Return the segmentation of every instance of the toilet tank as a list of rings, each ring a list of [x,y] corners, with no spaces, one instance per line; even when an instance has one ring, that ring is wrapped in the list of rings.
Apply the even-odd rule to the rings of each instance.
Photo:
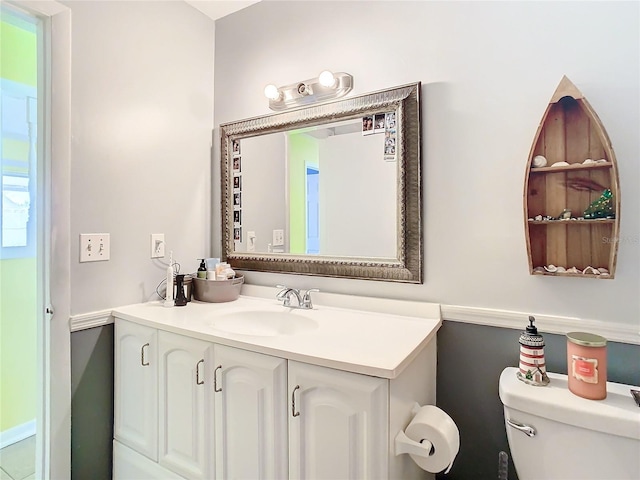
[[[516,376],[517,368],[509,367],[502,372],[499,383],[499,395],[504,406],[505,424],[512,458],[520,480],[569,480],[619,480],[640,478],[640,409],[635,403],[630,393],[630,388],[640,388],[622,384],[607,382],[607,398],[603,400],[589,400],[575,395],[568,390],[566,375],[548,373],[551,383],[545,387],[530,386],[518,380]],[[532,436],[526,435],[527,427],[532,427]],[[520,430],[508,423],[523,425]]]

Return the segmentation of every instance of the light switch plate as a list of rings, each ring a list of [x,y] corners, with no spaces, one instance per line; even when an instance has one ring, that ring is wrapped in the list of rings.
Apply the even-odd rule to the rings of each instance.
[[[280,229],[276,229],[274,230],[273,231],[273,246],[283,246],[284,244],[284,230]]]
[[[80,262],[106,261],[110,259],[110,234],[106,233],[102,233],[98,234],[80,234]]]

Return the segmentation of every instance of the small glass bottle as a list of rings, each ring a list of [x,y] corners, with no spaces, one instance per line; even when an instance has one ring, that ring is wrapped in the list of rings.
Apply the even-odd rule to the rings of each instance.
[[[199,267],[197,271],[197,278],[204,279],[208,278],[207,277],[207,269],[205,263],[205,259],[201,259],[201,262]]]

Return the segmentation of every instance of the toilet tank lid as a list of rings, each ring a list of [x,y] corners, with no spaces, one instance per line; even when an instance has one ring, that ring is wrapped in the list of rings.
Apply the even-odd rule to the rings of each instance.
[[[640,410],[630,393],[630,389],[640,389],[639,387],[611,382],[607,382],[607,398],[603,400],[591,400],[580,397],[570,392],[568,388],[567,376],[548,372],[550,382],[548,386],[542,387],[528,385],[516,378],[517,367],[507,367],[501,374],[499,382],[499,396],[505,407],[545,418],[579,427],[640,440]]]

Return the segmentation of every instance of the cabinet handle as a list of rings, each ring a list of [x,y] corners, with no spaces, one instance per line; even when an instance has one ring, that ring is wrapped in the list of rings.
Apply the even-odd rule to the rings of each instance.
[[[300,415],[300,411],[296,412],[295,399],[295,392],[301,387],[298,385],[297,384],[293,390],[291,398],[292,406],[292,416],[295,417],[299,416]]]
[[[220,369],[222,369],[222,365],[219,365],[215,368],[214,373],[214,392],[220,392],[222,391],[222,387],[218,388],[217,375],[217,371]]]
[[[147,361],[145,361],[145,347],[149,347],[150,344],[148,342],[141,347],[141,365],[144,366],[149,366],[149,362]]]
[[[197,385],[202,385],[204,384],[204,380],[202,380],[201,382],[199,372],[200,374],[200,364],[204,363],[204,359],[202,359],[197,363],[196,368],[196,381]]]

